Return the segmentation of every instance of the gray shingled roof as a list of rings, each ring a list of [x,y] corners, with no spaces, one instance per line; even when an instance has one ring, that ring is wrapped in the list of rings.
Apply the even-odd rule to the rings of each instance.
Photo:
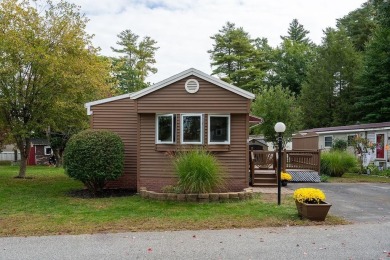
[[[390,127],[390,122],[384,122],[380,123],[376,123],[362,124],[343,126],[330,127],[320,128],[316,128],[298,131],[301,133],[305,133],[314,132],[318,133],[319,132],[341,131],[350,130],[359,130],[372,129],[381,128]]]

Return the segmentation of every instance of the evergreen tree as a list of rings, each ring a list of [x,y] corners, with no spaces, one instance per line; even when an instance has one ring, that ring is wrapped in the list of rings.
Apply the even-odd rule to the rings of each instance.
[[[310,44],[311,44],[311,42],[307,35],[309,32],[308,30],[304,29],[304,26],[299,23],[297,19],[293,19],[293,20],[289,25],[288,31],[288,35],[286,36],[281,36],[281,39],[284,40],[290,40],[297,43]]]
[[[374,34],[373,38],[369,43],[367,47],[364,59],[364,69],[360,79],[361,79],[361,84],[358,89],[358,96],[356,102],[357,111],[361,117],[361,120],[365,122],[379,122],[390,121],[390,38],[390,3],[387,1],[375,1],[378,12],[378,27]]]
[[[300,102],[304,115],[306,128],[323,127],[342,125],[353,123],[354,114],[352,109],[355,95],[356,84],[358,75],[361,69],[361,58],[359,53],[355,50],[351,41],[344,30],[337,31],[328,27],[325,32],[325,36],[323,39],[322,46],[319,47],[317,56],[309,70],[307,78],[303,85]]]
[[[294,19],[290,24],[287,36],[280,36],[284,40],[274,52],[272,74],[270,72],[268,84],[272,86],[280,84],[283,88],[289,89],[297,96],[300,94],[302,85],[307,73],[308,67],[314,56],[315,47],[307,36],[309,31],[305,30],[303,26],[299,24],[297,19]]]
[[[156,47],[157,42],[149,37],[148,36],[139,41],[139,36],[134,33],[130,30],[124,30],[118,36],[119,40],[116,44],[122,47],[118,49],[111,47],[113,51],[123,55],[118,58],[112,58],[113,62],[113,69],[114,75],[117,80],[117,89],[119,93],[128,93],[137,91],[148,86],[149,84],[145,82],[147,76],[151,73],[157,73],[157,68],[153,67],[156,62],[155,57],[155,52],[160,47]]]
[[[259,48],[255,48],[255,42],[258,43],[257,47],[261,47],[261,39],[255,40],[251,39],[248,33],[243,30],[243,28],[236,28],[234,23],[227,22],[219,32],[210,38],[214,40],[213,49],[208,51],[212,61],[211,66],[214,67],[211,75],[218,75],[223,80],[236,86],[249,90],[255,90],[258,86],[265,74],[265,72],[261,70],[261,56],[263,55],[263,51]]]
[[[372,0],[369,0],[359,8],[351,12],[347,15],[342,18],[337,20],[337,28],[341,29],[342,28],[346,30],[347,34],[351,39],[355,47],[359,51],[364,51],[366,45],[371,38],[373,33],[377,27],[376,16],[376,9]]]

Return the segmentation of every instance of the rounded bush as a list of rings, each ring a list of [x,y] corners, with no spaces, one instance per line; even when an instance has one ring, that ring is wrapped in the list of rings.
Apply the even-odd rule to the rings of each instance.
[[[216,158],[208,152],[203,150],[193,150],[188,152],[181,152],[176,155],[174,159],[174,166],[178,179],[178,188],[185,193],[208,193],[217,188],[221,188],[223,184],[223,180],[222,175],[223,175],[222,168]]]
[[[71,137],[67,144],[64,155],[64,166],[66,174],[71,177],[84,183],[84,184],[88,189],[96,194],[102,190],[108,181],[117,179],[123,174],[124,158],[124,146],[120,137],[115,133],[104,130],[85,130]]]
[[[328,176],[336,177],[340,177],[346,172],[356,167],[357,165],[357,161],[354,155],[347,153],[349,152],[335,150],[330,152],[325,152],[321,154],[321,174],[330,175]]]

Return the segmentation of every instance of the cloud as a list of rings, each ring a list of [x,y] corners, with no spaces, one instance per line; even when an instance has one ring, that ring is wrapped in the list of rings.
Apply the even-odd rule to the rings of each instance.
[[[310,32],[309,36],[315,43],[319,44],[323,35],[322,31],[327,27],[335,27],[336,19],[342,17],[360,6],[366,1],[346,0],[280,0],[276,1],[262,0],[154,0],[98,0],[74,0],[73,2],[80,6],[90,20],[86,30],[95,36],[93,41],[95,46],[101,47],[103,55],[114,55],[110,48],[116,44],[118,34],[123,30],[130,29],[141,37],[149,36],[158,42],[159,49],[156,54],[158,73],[150,76],[148,80],[154,83],[166,78],[191,67],[199,69],[207,73],[211,73],[210,60],[207,50],[211,49],[213,42],[210,37],[218,32],[227,21],[233,22],[237,26],[242,27],[253,37],[266,37],[272,46],[277,46],[280,42],[280,35],[286,35],[289,23],[295,18]]]

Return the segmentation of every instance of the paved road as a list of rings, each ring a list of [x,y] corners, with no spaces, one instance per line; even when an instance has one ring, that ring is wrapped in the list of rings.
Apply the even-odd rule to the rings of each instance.
[[[210,231],[143,232],[131,233],[105,234],[70,236],[58,236],[15,238],[0,238],[0,259],[14,260],[35,259],[62,259],[82,260],[91,259],[216,259],[317,259],[390,259],[390,222],[339,226],[286,227],[282,228],[242,229]]]
[[[381,184],[377,183],[289,183],[288,187],[293,190],[300,187],[313,187],[322,189],[325,193],[327,197],[327,201],[331,203],[332,205],[329,213],[335,215],[343,217],[354,222],[365,223],[374,223],[372,222],[380,223],[384,221],[390,221],[390,184],[388,183]]]

